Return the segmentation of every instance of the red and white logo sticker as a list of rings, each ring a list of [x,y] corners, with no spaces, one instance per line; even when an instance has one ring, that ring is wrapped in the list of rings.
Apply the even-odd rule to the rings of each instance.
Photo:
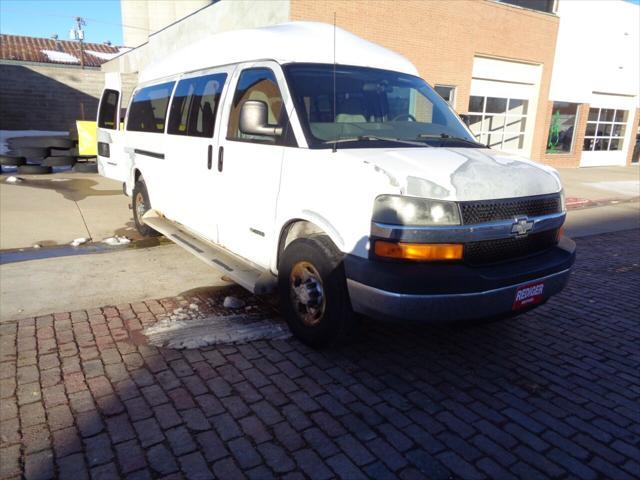
[[[531,284],[523,286],[517,289],[512,309],[516,310],[540,303],[543,299],[544,281],[539,283]]]

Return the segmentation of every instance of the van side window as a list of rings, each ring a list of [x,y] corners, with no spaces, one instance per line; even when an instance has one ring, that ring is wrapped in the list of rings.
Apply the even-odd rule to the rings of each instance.
[[[194,78],[186,79],[179,82],[174,94],[170,109],[168,129],[169,134],[194,136],[199,137],[213,137],[216,114],[221,94],[227,75],[223,73]]]
[[[175,81],[143,88],[134,94],[130,108],[127,124],[127,131],[133,131],[159,133],[163,133],[164,130],[169,100]]]
[[[291,130],[288,126],[288,121],[281,93],[278,86],[276,78],[272,70],[267,68],[250,68],[242,71],[237,84],[229,119],[227,139],[232,140],[291,146],[297,146]],[[246,100],[258,100],[266,103],[268,110],[268,124],[283,126],[283,133],[280,137],[243,134],[239,128],[239,118],[242,105]]]
[[[119,95],[119,91],[107,89],[103,93],[100,105],[100,111],[98,117],[98,127],[108,129],[117,129],[117,115],[116,117]]]

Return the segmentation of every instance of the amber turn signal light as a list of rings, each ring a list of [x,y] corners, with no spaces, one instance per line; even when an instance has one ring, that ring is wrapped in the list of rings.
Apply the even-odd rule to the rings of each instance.
[[[564,226],[562,226],[558,229],[556,237],[556,241],[560,241],[561,238],[564,234]]]
[[[382,257],[400,259],[424,261],[433,261],[460,260],[463,256],[463,244],[430,244],[408,243],[396,243],[384,241],[376,241],[374,249],[376,255]]]

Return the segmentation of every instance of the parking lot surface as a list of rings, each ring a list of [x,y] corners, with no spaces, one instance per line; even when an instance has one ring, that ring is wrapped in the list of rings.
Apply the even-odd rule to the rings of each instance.
[[[514,319],[479,325],[424,326],[366,321],[358,338],[338,348],[316,352],[291,339],[183,350],[159,349],[145,344],[141,329],[158,321],[178,306],[208,299],[174,298],[42,316],[1,324],[1,478],[126,478],[349,478],[494,478],[637,478],[640,473],[640,294],[640,241],[638,230],[580,238],[577,264],[569,286],[563,293],[535,311]]]

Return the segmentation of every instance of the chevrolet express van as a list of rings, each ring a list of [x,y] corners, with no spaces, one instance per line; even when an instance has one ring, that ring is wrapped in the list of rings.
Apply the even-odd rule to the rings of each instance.
[[[328,24],[296,22],[269,27],[218,34],[184,48],[143,70],[123,119],[121,112],[122,87],[117,75],[108,74],[98,113],[98,161],[100,174],[123,182],[126,194],[132,197],[134,223],[143,236],[159,232],[255,294],[279,291],[283,313],[293,333],[305,343],[320,347],[349,333],[357,313],[382,318],[425,321],[468,320],[517,314],[542,303],[565,287],[574,259],[575,243],[561,234],[566,211],[558,172],[513,154],[493,150],[478,142],[449,105],[419,75],[407,59]]]

